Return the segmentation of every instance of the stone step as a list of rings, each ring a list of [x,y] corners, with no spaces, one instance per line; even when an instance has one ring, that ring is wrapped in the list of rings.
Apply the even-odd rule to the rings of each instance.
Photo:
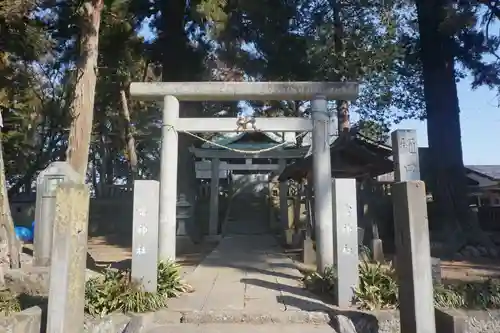
[[[213,311],[191,311],[183,312],[180,321],[185,324],[206,324],[229,323],[242,324],[240,323],[251,324],[275,324],[279,323],[284,324],[328,324],[331,320],[329,314],[324,312],[294,311],[258,312],[253,312],[242,310],[215,310]]]
[[[275,333],[279,332],[294,333],[335,333],[335,331],[330,325],[314,325],[292,324],[268,324],[264,325],[232,324],[210,324],[206,325],[184,324],[179,324],[177,325],[170,325],[160,326],[147,330],[146,333]]]
[[[323,311],[288,310],[284,311],[251,311],[240,309],[202,310],[203,311],[173,309],[169,308],[154,313],[144,314],[139,314],[137,319],[145,320],[150,323],[154,323],[163,325],[180,323],[183,324],[192,324],[196,325],[205,324],[302,324],[314,324],[318,325],[331,323],[331,319],[330,315],[334,314]]]
[[[153,312],[131,315],[126,315],[119,313],[114,313],[101,318],[86,318],[84,333],[101,332],[117,333],[119,332],[166,333],[264,333],[274,333],[278,332],[295,333],[313,332],[322,333],[335,333],[329,320],[325,319],[318,313],[314,313],[295,315],[287,312],[293,312],[308,313],[304,311],[284,311],[272,314],[266,313],[252,313],[237,311],[185,313],[165,309]]]

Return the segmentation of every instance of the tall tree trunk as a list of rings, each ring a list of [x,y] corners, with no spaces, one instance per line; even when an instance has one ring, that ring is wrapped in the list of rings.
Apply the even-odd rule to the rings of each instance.
[[[440,29],[442,23],[447,15],[445,10],[448,0],[417,0],[417,9],[421,43],[421,58],[423,65],[424,88],[427,116],[427,130],[431,164],[428,166],[433,170],[430,188],[439,211],[439,222],[444,224],[444,228],[449,238],[449,252],[454,252],[467,243],[480,243],[490,248],[494,245],[481,231],[477,222],[473,219],[468,207],[466,178],[461,145],[460,112],[455,79],[453,45],[453,38]]]
[[[111,143],[109,139],[109,132],[107,132],[104,137],[105,143],[105,158],[104,160],[106,164],[106,172],[105,183],[109,186],[114,184],[115,166],[113,153],[111,147]]]
[[[126,144],[129,163],[130,170],[129,185],[132,185],[133,180],[137,177],[138,166],[138,162],[136,148],[135,139],[133,134],[130,114],[127,99],[125,89],[120,89],[120,95],[122,107],[122,113],[124,121],[124,133]]]
[[[343,27],[340,14],[341,8],[340,0],[332,1],[332,5],[334,18],[334,27],[335,31],[334,36],[334,48],[337,59],[341,59],[345,58],[344,52],[343,39],[344,36]],[[343,133],[348,133],[350,128],[349,105],[348,101],[342,100],[336,101],[336,107],[338,124],[338,136],[343,135]],[[346,77],[342,73],[338,79],[341,81],[345,81]]]
[[[106,160],[107,156],[106,149],[105,135],[103,131],[100,132],[99,140],[100,144],[99,145],[99,180],[98,182],[101,195],[105,196],[106,194],[106,185],[107,183],[106,178],[108,174],[107,168],[108,164]]]
[[[15,234],[14,225],[11,213],[6,184],[5,167],[3,157],[2,141],[0,136],[0,241],[2,249],[0,251],[0,260],[3,262],[8,262],[11,268],[20,268],[20,258],[21,244],[17,239]],[[0,113],[0,129],[3,127]]]
[[[81,181],[85,182],[87,168],[90,143],[92,131],[96,82],[97,78],[97,69],[98,51],[99,33],[101,14],[103,7],[103,0],[85,0],[82,5],[83,13],[81,19],[80,53],[77,65],[77,76],[73,99],[71,107],[73,117],[69,135],[68,148],[66,154],[67,161],[81,177]]]
[[[293,110],[292,115],[294,117],[300,117],[302,116],[300,110],[300,102],[298,101],[295,101],[291,102]],[[295,132],[295,143],[297,148],[300,148],[303,144],[303,142],[304,136],[302,132]]]
[[[350,127],[350,122],[349,105],[348,101],[342,100],[336,102],[336,106],[338,118],[338,135],[345,135],[345,133],[349,133]]]
[[[95,149],[93,149],[94,151],[92,155],[92,159],[91,170],[92,171],[91,175],[91,181],[94,191],[94,193],[95,197],[99,197],[101,192],[99,186],[98,188],[97,175],[97,167],[96,154]]]
[[[186,18],[187,13],[185,0],[171,0],[164,1],[157,45],[161,47],[162,59],[162,81],[179,82],[197,80],[202,72],[201,62],[202,58],[192,49],[185,30]],[[178,162],[178,195],[183,194],[194,209],[196,193],[196,180],[195,165],[193,155],[188,149],[194,142],[193,138],[188,135],[183,133],[179,133]],[[193,117],[197,116],[197,103],[187,102],[180,103],[180,117]],[[192,237],[197,237],[199,231],[198,226],[195,226],[194,213],[187,223],[186,227]]]

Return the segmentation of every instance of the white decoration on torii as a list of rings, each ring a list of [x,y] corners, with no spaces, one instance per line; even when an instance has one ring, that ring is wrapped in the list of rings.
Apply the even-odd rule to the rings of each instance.
[[[141,224],[137,230],[138,234],[143,235],[145,235],[147,233],[148,229],[143,223],[142,226]]]

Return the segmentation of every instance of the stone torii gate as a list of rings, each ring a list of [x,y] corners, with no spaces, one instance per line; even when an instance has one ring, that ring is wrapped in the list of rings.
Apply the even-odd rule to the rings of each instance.
[[[247,131],[280,132],[291,132],[312,131],[313,159],[313,183],[316,198],[314,207],[316,220],[317,256],[318,270],[322,271],[327,267],[334,264],[334,243],[330,152],[328,139],[329,121],[329,114],[327,110],[327,100],[353,100],[357,98],[359,88],[357,83],[347,82],[234,82],[155,82],[141,83],[135,82],[130,84],[130,93],[133,99],[163,101],[163,125],[162,132],[159,213],[159,260],[174,260],[176,251],[176,220],[178,141],[177,132],[235,132],[238,126],[239,118],[179,118],[179,101],[198,101],[281,100],[311,100],[312,120],[298,117],[256,118],[254,126],[248,126]]]

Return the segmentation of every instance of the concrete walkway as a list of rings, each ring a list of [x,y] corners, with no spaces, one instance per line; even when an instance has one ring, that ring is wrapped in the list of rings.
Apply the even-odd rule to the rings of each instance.
[[[377,319],[373,316],[348,310],[344,311],[324,303],[301,286],[302,275],[297,269],[293,261],[285,255],[272,235],[242,235],[224,237],[219,244],[186,279],[196,290],[192,293],[183,295],[179,298],[170,300],[165,319],[155,320],[155,327],[151,327],[146,333],[226,333],[239,332],[243,333],[314,332],[320,333],[351,332],[375,333],[379,331]],[[392,330],[380,332],[399,332],[399,327],[396,331]],[[356,329],[351,326],[356,322]],[[332,327],[340,327],[337,331]]]
[[[222,239],[217,248],[203,260],[199,266],[186,278],[187,282],[194,287],[195,291],[169,302],[169,309],[185,313],[191,313],[193,323],[214,322],[214,316],[227,318],[235,316],[240,318],[234,318],[235,322],[267,317],[271,316],[286,317],[288,322],[303,322],[305,317],[312,322],[329,320],[322,315],[331,309],[312,294],[302,288],[300,280],[302,276],[291,259],[286,256],[273,237],[269,235],[243,235],[241,236],[228,236]],[[320,316],[311,316],[311,312],[315,312]]]

